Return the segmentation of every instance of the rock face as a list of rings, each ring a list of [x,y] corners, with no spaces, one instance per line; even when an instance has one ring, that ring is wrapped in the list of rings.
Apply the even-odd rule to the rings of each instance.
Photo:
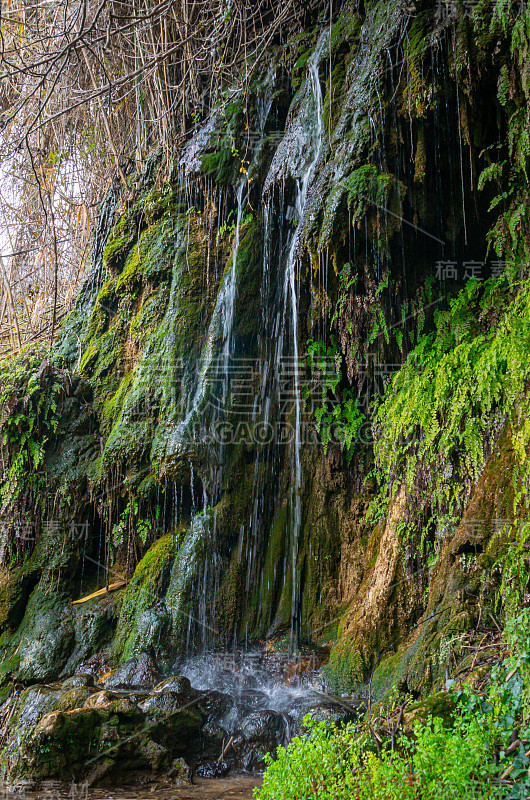
[[[418,695],[438,686],[454,658],[454,639],[492,611],[498,586],[496,520],[511,521],[526,427],[515,405],[506,409],[492,389],[487,416],[471,391],[469,402],[451,402],[461,374],[432,382],[452,411],[435,414],[431,440],[418,421],[391,447],[411,460],[426,440],[439,462],[382,474],[372,436],[384,437],[371,416],[375,400],[398,391],[388,379],[404,362],[411,378],[419,348],[429,349],[438,319],[448,323],[444,346],[458,355],[465,335],[483,345],[516,290],[507,283],[470,283],[462,272],[439,287],[436,266],[485,261],[487,240],[502,254],[514,237],[523,248],[522,213],[528,198],[508,199],[515,177],[504,178],[529,149],[512,127],[526,106],[525,49],[509,41],[509,25],[454,9],[442,20],[429,0],[414,12],[396,0],[342,3],[329,25],[329,3],[307,3],[308,28],[269,48],[246,87],[192,133],[170,171],[155,152],[125,191],[111,188],[101,205],[92,255],[76,304],[53,348],[20,353],[0,366],[2,395],[0,484],[0,689],[7,728],[1,759],[6,776],[84,774],[103,780],[145,769],[180,776],[188,764],[213,775],[231,766],[259,769],[265,753],[300,729],[304,712],[342,721],[350,710],[326,700],[277,708],[263,694],[258,664],[238,687],[173,677],[180,657],[261,641],[320,644],[331,652],[317,684],[334,692],[383,697],[394,685]],[[468,405],[481,425],[458,428],[443,454],[436,449],[455,408]],[[515,211],[490,230],[498,202],[489,183],[498,182]],[[470,56],[465,30],[480,22],[476,48]],[[438,311],[461,306],[454,328]],[[483,375],[511,373],[502,359]],[[494,114],[481,98],[499,93]],[[473,453],[467,472],[462,470],[464,446]],[[437,480],[449,508],[430,490]],[[497,151],[512,154],[497,164],[489,161]],[[530,362],[526,339],[520,364]]]

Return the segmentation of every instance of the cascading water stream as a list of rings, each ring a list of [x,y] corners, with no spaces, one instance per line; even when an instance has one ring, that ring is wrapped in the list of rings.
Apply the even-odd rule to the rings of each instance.
[[[302,525],[301,485],[302,411],[299,365],[297,271],[301,238],[311,201],[310,187],[315,176],[315,168],[323,153],[322,124],[322,97],[318,73],[319,64],[330,34],[326,29],[320,36],[315,49],[308,63],[308,73],[300,94],[301,101],[298,113],[289,123],[269,169],[263,192],[262,313],[259,332],[260,384],[256,394],[252,420],[255,430],[264,431],[263,441],[258,436],[249,526],[239,537],[244,554],[246,590],[250,593],[253,585],[259,586],[260,597],[272,599],[256,609],[256,624],[266,626],[289,623],[291,632],[292,650],[297,650],[299,609],[301,588],[298,572],[299,544]],[[284,563],[264,569],[262,560],[263,548],[268,546],[267,530],[271,536],[270,524],[277,514],[275,503],[281,495],[280,483],[286,443],[292,447],[290,501],[285,531],[288,542],[282,550]],[[286,206],[285,179],[288,175],[296,179],[294,208]],[[294,417],[294,425],[287,420],[284,404],[289,380],[289,400]],[[291,609],[289,621],[285,618],[274,620],[270,613],[282,615],[284,599]],[[254,623],[241,630],[246,636]],[[281,574],[283,589],[276,583]]]
[[[229,363],[231,351],[235,304],[237,292],[237,280],[236,269],[240,238],[240,227],[246,200],[244,196],[246,181],[242,181],[237,190],[237,213],[234,238],[234,244],[230,270],[225,274],[222,287],[218,294],[216,305],[209,326],[196,389],[184,419],[179,423],[172,444],[176,443],[181,440],[187,431],[190,423],[201,407],[205,398],[208,385],[208,379],[212,366],[216,349],[216,341],[221,327],[223,344],[222,356],[223,374],[223,395],[227,395],[228,387]]]
[[[243,213],[245,206],[244,193],[249,181],[242,181],[239,185],[237,191],[237,213],[231,267],[227,277],[226,288],[226,297],[223,318],[223,349],[222,356],[223,378],[223,406],[225,406],[229,387],[229,363],[233,348],[233,333],[234,313],[237,291],[237,259],[240,241],[240,229]]]
[[[328,32],[324,31],[321,35],[314,51],[308,62],[308,84],[307,91],[311,92],[314,109],[314,122],[311,134],[311,155],[297,181],[296,207],[297,223],[288,246],[283,286],[284,312],[290,310],[292,338],[293,390],[295,409],[294,436],[293,448],[291,502],[292,516],[291,520],[292,620],[291,628],[292,648],[296,650],[298,637],[297,622],[300,587],[298,564],[299,542],[302,521],[301,516],[301,406],[299,364],[297,272],[300,238],[306,212],[309,188],[322,148],[322,119],[323,101],[318,69],[321,56],[328,39]],[[280,329],[276,354],[276,375],[279,382],[278,370],[284,354],[285,326]]]

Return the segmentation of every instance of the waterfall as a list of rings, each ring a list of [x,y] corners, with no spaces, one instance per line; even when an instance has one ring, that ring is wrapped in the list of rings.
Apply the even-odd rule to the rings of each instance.
[[[262,314],[259,329],[260,385],[256,395],[252,419],[255,430],[264,430],[264,439],[255,436],[256,453],[248,536],[245,530],[240,538],[245,566],[245,586],[248,593],[256,586],[262,599],[267,595],[271,604],[261,603],[249,625],[259,629],[289,625],[292,651],[298,647],[301,584],[298,566],[302,523],[302,409],[298,315],[298,270],[303,229],[310,208],[311,192],[317,164],[323,155],[322,118],[323,101],[318,72],[319,64],[330,34],[327,29],[321,35],[309,60],[306,80],[300,91],[300,102],[296,114],[288,121],[285,133],[276,150],[264,182],[263,197],[263,240],[261,294]],[[284,494],[281,485],[282,462],[290,473],[290,500],[286,522],[278,521],[279,502]],[[276,550],[274,564],[269,563],[275,524],[280,525],[287,541]],[[285,184],[287,176],[295,179],[295,194],[290,206]],[[288,381],[290,409],[287,413],[284,406]],[[241,633],[247,636],[250,630],[242,628]]]
[[[295,432],[293,474],[293,497],[294,497],[292,545],[292,581],[293,639],[296,647],[297,630],[294,630],[300,591],[299,574],[297,567],[301,521],[301,403],[299,379],[298,316],[297,279],[296,268],[298,243],[305,212],[308,188],[316,165],[319,158],[322,144],[322,108],[323,102],[318,70],[321,51],[328,37],[322,35],[319,44],[308,63],[309,75],[316,113],[314,154],[298,184],[298,189],[296,201],[298,222],[289,250],[286,268],[284,295],[288,285],[292,317],[295,407]]]
[[[224,275],[222,286],[218,294],[216,304],[207,333],[206,342],[202,355],[197,385],[184,419],[179,422],[176,430],[170,440],[169,452],[173,453],[185,437],[191,422],[201,410],[207,393],[208,385],[208,379],[212,377],[211,373],[218,339],[222,336],[223,391],[225,395],[228,391],[229,360],[231,352],[234,311],[237,293],[237,280],[236,269],[240,238],[240,227],[246,200],[244,193],[246,180],[240,183],[237,190],[237,213],[234,237],[234,244],[230,268]]]
[[[223,406],[226,402],[228,393],[229,375],[229,363],[233,347],[233,333],[234,311],[237,291],[237,277],[236,272],[237,258],[240,241],[240,229],[244,205],[243,194],[247,180],[240,182],[237,191],[237,214],[234,238],[234,244],[230,270],[227,277],[226,286],[226,297],[223,316],[223,350],[222,354],[223,374]]]
[[[310,121],[309,142],[309,156],[301,166],[300,174],[296,178],[296,226],[288,242],[282,290],[283,300],[283,321],[278,319],[278,339],[275,356],[276,384],[280,384],[280,371],[285,353],[285,340],[288,334],[287,325],[290,325],[292,341],[289,348],[290,357],[288,363],[292,363],[294,406],[294,437],[291,470],[291,508],[290,535],[292,595],[291,599],[292,607],[291,629],[292,649],[297,650],[298,630],[298,609],[300,598],[300,580],[298,566],[299,546],[302,523],[301,492],[302,475],[301,462],[301,419],[302,409],[301,405],[299,365],[297,270],[301,235],[307,210],[309,190],[316,166],[322,152],[322,120],[323,100],[318,71],[322,53],[328,41],[328,30],[321,33],[316,47],[308,62],[308,73],[305,90],[308,116]]]

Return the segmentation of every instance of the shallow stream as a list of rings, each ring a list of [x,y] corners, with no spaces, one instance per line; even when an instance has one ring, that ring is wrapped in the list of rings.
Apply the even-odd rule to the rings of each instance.
[[[143,789],[134,788],[106,789],[92,788],[86,791],[83,786],[74,785],[69,790],[57,782],[53,781],[43,783],[42,789],[37,792],[24,792],[8,793],[4,794],[4,800],[151,800],[155,797],[159,800],[250,800],[253,796],[253,789],[261,784],[261,778],[254,776],[238,775],[229,778],[213,779],[205,779],[197,778],[192,785],[182,787],[166,786],[162,784],[152,784]]]

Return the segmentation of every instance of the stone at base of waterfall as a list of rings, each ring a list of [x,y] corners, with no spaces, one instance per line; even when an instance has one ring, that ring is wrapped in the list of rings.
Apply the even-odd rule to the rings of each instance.
[[[326,698],[316,700],[310,695],[295,701],[291,715],[267,708],[268,693],[257,689],[244,689],[235,695],[216,690],[195,690],[187,677],[175,675],[159,681],[155,661],[143,653],[124,664],[102,685],[97,685],[91,673],[75,675],[52,687],[33,686],[9,698],[0,710],[8,721],[3,758],[8,767],[7,779],[12,782],[23,779],[48,780],[70,775],[76,780],[100,785],[138,784],[155,780],[186,781],[192,767],[199,776],[222,777],[231,769],[262,771],[265,765],[265,755],[276,751],[278,745],[285,744],[302,722],[304,714],[330,721],[347,721],[348,711]]]
[[[173,760],[172,764],[167,772],[167,776],[175,786],[191,785],[192,781],[192,771],[183,758],[178,758]]]
[[[161,676],[158,667],[154,658],[146,653],[141,653],[137,656],[134,656],[113,672],[105,682],[105,688],[122,688],[126,689],[135,687],[150,688],[154,686],[160,680]]]
[[[202,694],[199,703],[200,708],[207,717],[208,720],[223,719],[228,715],[234,706],[235,702],[233,697],[220,691],[208,690]]]
[[[224,713],[228,705],[226,698],[220,693],[199,692],[192,689],[187,679],[176,676],[155,686],[151,693],[134,689],[128,691],[96,688],[90,678],[77,676],[56,687],[32,687],[6,701],[2,709],[9,721],[4,755],[9,768],[8,780],[61,778],[66,774],[93,784],[116,785],[122,783],[136,783],[169,778],[175,784],[187,782],[192,774],[188,765],[196,762],[200,755],[217,759],[223,746],[202,731],[209,719],[217,713]],[[147,700],[152,700],[145,711],[139,706]]]
[[[190,743],[199,733],[204,719],[199,712],[186,709],[155,725],[149,724],[141,710],[127,698],[100,697],[111,693],[102,692],[94,695],[85,703],[85,707],[66,712],[54,711],[43,716],[35,729],[21,745],[20,754],[25,771],[38,778],[61,776],[66,768],[79,779],[85,777],[92,783],[101,782],[108,784],[132,782],[172,771],[178,780],[188,774],[183,755],[190,751]],[[98,697],[107,702],[97,702]]]
[[[21,652],[21,657],[17,677],[21,681],[27,682],[52,679],[58,674],[65,663],[74,641],[74,632],[72,627],[66,625],[58,613],[43,614],[34,623],[33,635]]]
[[[295,701],[289,710],[290,732],[292,736],[303,732],[304,726],[303,721],[307,714],[314,722],[325,722],[339,725],[357,721],[366,711],[366,704],[362,702],[340,703],[332,698],[321,698],[317,700],[309,696]]]
[[[63,681],[62,686],[65,688],[69,687],[74,688],[80,687],[87,688],[93,688],[95,684],[93,675],[86,673],[81,673],[72,676],[68,678]]]
[[[403,715],[403,730],[408,734],[412,734],[416,722],[426,723],[429,717],[437,717],[442,719],[446,724],[450,724],[451,719],[455,709],[455,701],[452,695],[448,692],[440,691],[407,706]]]
[[[213,720],[209,720],[201,729],[201,738],[208,743],[210,748],[213,751],[209,754],[216,757],[221,755],[229,736],[226,728],[217,721]]]
[[[234,738],[232,746],[236,755],[236,763],[239,768],[249,771],[262,771],[265,766],[265,754],[274,753],[278,745],[286,743],[288,731],[286,718],[281,714],[270,710],[253,712],[241,722],[238,734]]]
[[[64,711],[70,711],[85,706],[88,701],[93,695],[93,690],[88,687],[66,687],[66,689],[57,702],[55,710]]]
[[[172,676],[161,681],[155,685],[151,692],[152,695],[162,694],[167,692],[179,694],[191,693],[192,689],[190,681],[187,677],[176,675],[178,676]]]
[[[238,709],[240,716],[244,716],[256,710],[263,709],[267,703],[267,694],[263,691],[255,689],[246,689],[240,693],[238,700]]]
[[[199,764],[196,768],[195,775],[200,778],[215,779],[225,777],[230,771],[230,766],[225,760],[211,760]]]

